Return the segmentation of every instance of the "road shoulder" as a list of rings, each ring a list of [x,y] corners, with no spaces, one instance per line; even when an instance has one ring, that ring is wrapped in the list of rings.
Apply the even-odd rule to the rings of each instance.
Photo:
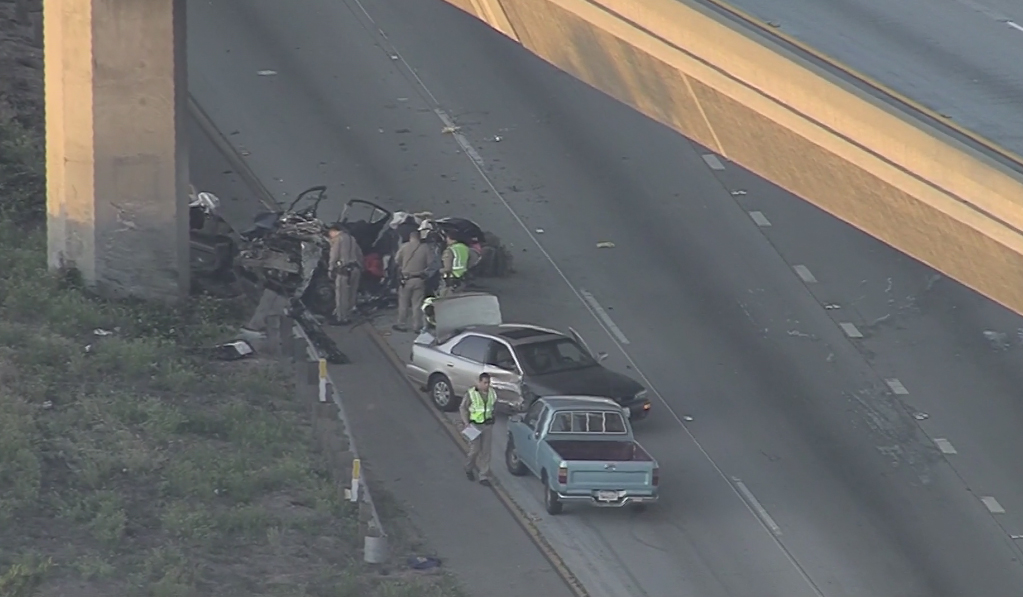
[[[467,481],[462,471],[464,453],[418,397],[412,388],[364,328],[333,328],[330,333],[340,349],[352,358],[352,365],[330,366],[330,375],[336,384],[365,463],[367,477],[396,499],[415,525],[429,538],[430,545],[444,556],[444,566],[455,574],[471,594],[492,597],[539,595],[546,597],[570,597],[574,594],[520,524],[492,491]]]

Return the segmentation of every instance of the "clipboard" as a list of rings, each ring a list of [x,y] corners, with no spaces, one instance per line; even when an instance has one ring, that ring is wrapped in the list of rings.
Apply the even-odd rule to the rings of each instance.
[[[478,429],[472,423],[464,428],[461,432],[462,436],[466,438],[470,443],[480,436],[482,432]]]

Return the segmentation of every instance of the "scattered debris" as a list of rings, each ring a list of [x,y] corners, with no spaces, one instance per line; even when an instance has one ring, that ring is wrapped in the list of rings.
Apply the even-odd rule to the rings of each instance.
[[[691,422],[695,419],[691,416],[686,415],[682,417],[685,422]]]
[[[729,193],[733,196],[743,196],[747,195],[747,191],[743,190],[734,190]]]
[[[407,564],[410,569],[419,571],[435,569],[441,567],[441,560],[435,557],[411,556],[407,560]]]
[[[616,245],[612,242],[608,241],[597,242],[597,248],[615,248]]]
[[[540,228],[536,228],[538,229],[535,229],[535,232],[539,234],[543,234],[544,233],[544,229]]]
[[[983,332],[983,336],[991,345],[995,350],[1008,350],[1010,347],[1010,343],[1008,339],[1008,334],[989,330]]]
[[[828,304],[823,307],[827,310],[836,310],[841,309],[841,306],[837,304]]]
[[[100,328],[96,328],[98,329],[93,330],[93,335],[100,337],[112,336],[116,332]]]
[[[462,128],[459,126],[445,126],[442,130],[442,134],[452,134],[459,131]]]
[[[389,56],[391,60],[395,61],[400,59],[400,57],[396,54],[392,54]]]
[[[273,70],[259,70],[261,71],[257,71],[257,75],[260,76],[273,76],[279,74],[275,71]]]
[[[502,137],[500,136],[495,136],[494,138],[494,142],[500,142],[502,141]]]
[[[929,414],[921,412],[918,412],[914,414],[914,418],[919,421],[921,421],[925,420],[929,418]]]
[[[234,361],[243,359],[252,356],[255,352],[252,346],[246,340],[239,340],[223,344],[213,347],[212,356],[215,360],[228,361]]]

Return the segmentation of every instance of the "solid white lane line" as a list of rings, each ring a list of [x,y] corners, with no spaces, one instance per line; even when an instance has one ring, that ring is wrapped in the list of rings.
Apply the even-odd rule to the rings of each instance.
[[[954,447],[949,440],[942,438],[935,438],[934,441],[936,445],[943,454],[957,454],[957,451]]]
[[[1008,26],[1021,32],[1023,32],[1023,26],[1020,25],[1012,21],[1007,21],[1006,23]]]
[[[845,322],[839,324],[841,328],[846,334],[849,338],[863,338],[862,334],[854,324]]]
[[[981,497],[981,500],[990,512],[994,514],[1004,514],[1005,510],[995,498],[991,496]]]
[[[749,214],[753,221],[760,227],[770,227],[771,223],[762,212],[758,211],[750,211]]]
[[[733,476],[732,479],[737,489],[767,527],[777,536],[781,536],[781,529],[744,483],[738,478]]]
[[[716,155],[710,154],[704,154],[702,157],[709,167],[714,170],[724,170],[725,168],[721,162]]]
[[[776,545],[793,568],[815,595],[825,597],[823,592],[789,550],[780,540],[770,526],[750,504],[703,445],[683,422],[682,418],[668,403],[649,378],[640,368],[619,338],[571,281],[530,228],[522,219],[488,175],[484,166],[470,155],[470,159],[484,183],[537,248],[540,253],[567,287],[592,314],[618,348],[628,364],[653,395],[657,397],[662,407],[679,425],[686,436],[755,519],[772,537]],[[379,46],[382,51],[396,55],[406,70],[434,106],[434,111],[446,126],[450,126],[441,115],[438,100],[403,56],[393,45],[385,32],[377,27],[376,31],[391,47]],[[372,23],[372,18],[360,0],[352,0]]]
[[[817,279],[813,275],[809,269],[804,265],[796,265],[792,267],[803,282],[809,284],[817,283]]]
[[[616,337],[619,342],[626,345],[630,344],[629,340],[606,312],[592,294],[584,289],[580,288],[579,293],[608,329]]]
[[[908,395],[909,393],[906,388],[899,379],[895,378],[892,378],[884,380],[894,394],[899,395]]]

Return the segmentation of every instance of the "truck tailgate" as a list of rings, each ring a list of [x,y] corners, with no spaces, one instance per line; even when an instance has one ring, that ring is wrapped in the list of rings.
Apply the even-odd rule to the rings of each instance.
[[[568,486],[590,489],[623,490],[643,490],[652,488],[653,463],[649,461],[629,462],[567,461],[568,475]]]

